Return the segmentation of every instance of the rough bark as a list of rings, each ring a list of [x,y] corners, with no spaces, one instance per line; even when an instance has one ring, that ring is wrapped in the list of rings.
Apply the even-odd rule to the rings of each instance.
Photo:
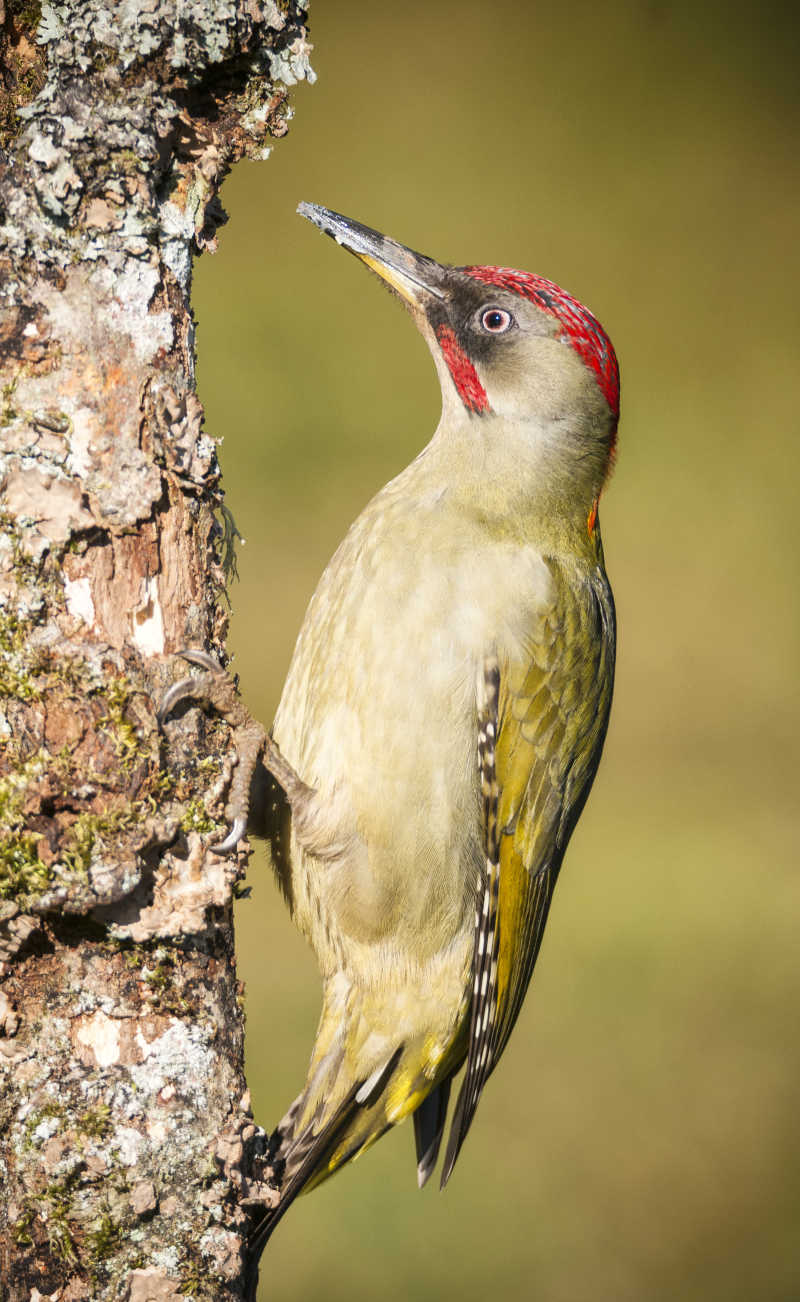
[[[7,1302],[34,1298],[221,1299],[241,1297],[244,1248],[254,1204],[270,1192],[254,1177],[261,1134],[252,1123],[243,1071],[243,1027],[233,952],[232,899],[245,857],[211,854],[208,833],[221,824],[231,763],[226,725],[188,708],[160,733],[154,712],[164,687],[177,673],[173,653],[187,644],[222,653],[227,536],[214,442],[204,431],[195,389],[190,288],[192,255],[209,246],[224,215],[216,197],[224,173],[240,156],[263,157],[287,124],[286,86],[310,74],[304,8],[294,0],[0,0],[0,630],[0,1296]]]

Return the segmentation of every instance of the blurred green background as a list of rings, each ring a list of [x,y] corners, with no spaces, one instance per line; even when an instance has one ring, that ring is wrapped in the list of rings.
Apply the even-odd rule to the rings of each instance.
[[[602,503],[604,539],[621,625],[616,701],[603,765],[566,862],[529,1000],[446,1193],[416,1190],[411,1125],[389,1134],[368,1156],[293,1208],[267,1250],[261,1296],[274,1302],[387,1298],[624,1302],[628,1299],[787,1302],[800,1298],[800,1196],[798,980],[798,479],[798,69],[795,7],[629,3],[315,2],[311,15],[318,85],[295,91],[296,122],[266,164],[239,166],[222,193],[231,218],[216,257],[199,261],[194,300],[199,323],[199,383],[210,432],[220,436],[227,500],[248,543],[241,549],[230,640],[247,702],[264,721],[271,720],[307,599],[341,535],[373,492],[418,452],[439,419],[438,385],[424,345],[404,313],[360,266],[293,213],[301,198],[336,208],[445,261],[509,263],[555,279],[595,309],[617,345],[624,380],[619,465]],[[302,1085],[320,996],[314,960],[294,931],[259,851],[250,867],[253,896],[238,912],[241,972],[247,983],[250,1078],[257,1119],[271,1127]]]

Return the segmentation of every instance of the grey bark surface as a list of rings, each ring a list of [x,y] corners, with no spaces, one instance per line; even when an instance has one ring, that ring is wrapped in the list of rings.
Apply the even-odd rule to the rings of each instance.
[[[220,181],[236,159],[264,157],[272,139],[288,129],[287,87],[311,74],[305,10],[293,0],[0,0],[0,919],[0,1300],[120,1298],[135,1302],[241,1298],[247,1232],[260,1201],[268,1198],[243,1072],[243,1026],[233,947],[232,902],[246,854],[217,858],[208,847],[222,825],[232,762],[227,725],[190,707],[160,730],[154,713],[165,686],[186,669],[173,654],[186,645],[223,653],[227,538],[214,441],[205,433],[195,388],[190,286],[193,254],[214,244]]]

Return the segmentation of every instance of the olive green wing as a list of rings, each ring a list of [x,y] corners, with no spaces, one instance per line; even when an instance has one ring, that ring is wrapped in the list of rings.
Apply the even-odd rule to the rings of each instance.
[[[557,598],[542,620],[528,655],[518,661],[493,655],[485,663],[479,711],[478,759],[483,799],[485,860],[477,877],[469,1043],[466,1071],[453,1118],[441,1183],[446,1184],[470,1125],[484,1085],[504,1050],[524,998],[541,942],[555,883],[568,840],[585,802],[599,762],[611,704],[615,651],[614,601],[602,570],[576,586],[552,564]]]

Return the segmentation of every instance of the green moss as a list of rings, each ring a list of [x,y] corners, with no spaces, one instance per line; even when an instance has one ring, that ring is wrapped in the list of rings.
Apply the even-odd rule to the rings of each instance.
[[[143,802],[151,814],[157,814],[165,800],[174,794],[176,785],[174,776],[163,768],[153,775],[148,784],[149,788],[143,798]]]
[[[102,692],[107,702],[107,712],[100,720],[100,724],[111,736],[118,757],[124,769],[130,769],[140,750],[141,742],[138,732],[127,718],[125,712],[133,693],[129,682],[123,677],[114,677],[103,685]]]
[[[40,667],[39,658],[32,657],[28,645],[30,625],[8,610],[0,610],[0,696],[27,701],[38,700],[42,692],[35,679]]]
[[[36,1216],[36,1210],[27,1202],[19,1217],[12,1227],[12,1236],[16,1244],[21,1247],[29,1247],[33,1245],[33,1239],[30,1231]]]
[[[124,949],[124,956],[123,960],[127,969],[132,970],[140,970],[143,965],[142,951],[139,946],[128,947],[125,942],[117,942],[120,947]]]
[[[39,1141],[35,1140],[35,1131],[45,1120],[56,1119],[63,1123],[65,1114],[62,1106],[54,1100],[48,1102],[27,1117],[25,1121],[22,1144],[23,1150],[29,1150],[38,1145]]]
[[[77,1128],[79,1133],[92,1139],[103,1139],[108,1135],[111,1129],[111,1109],[109,1105],[99,1102],[88,1109],[77,1118]]]
[[[43,86],[45,79],[45,63],[43,51],[36,43],[36,32],[41,19],[41,0],[7,0],[5,7],[3,65],[4,76],[0,81],[0,147],[9,148],[18,133],[20,126],[18,110],[32,99]]]
[[[140,977],[150,992],[155,1006],[159,1011],[185,1017],[192,1009],[191,1001],[183,994],[183,986],[176,982],[176,958],[173,952],[162,944],[145,957],[140,967]]]
[[[160,941],[156,945],[138,944],[126,940],[114,942],[123,952],[123,960],[127,969],[144,974],[153,965],[157,966],[168,960],[168,951]]]
[[[28,897],[41,894],[50,885],[51,871],[38,854],[38,844],[42,835],[25,829],[24,798],[28,782],[41,771],[43,763],[42,756],[38,754],[16,771],[9,774],[0,781],[0,899],[24,900]]]
[[[77,1177],[74,1171],[65,1177],[52,1181],[41,1193],[30,1195],[24,1199],[21,1214],[13,1229],[13,1236],[19,1245],[30,1246],[33,1242],[31,1231],[34,1220],[38,1217],[42,1223],[53,1255],[70,1263],[77,1261],[77,1254],[69,1222],[69,1218]]]
[[[32,896],[40,895],[47,890],[51,880],[50,870],[38,855],[36,847],[41,835],[22,831],[5,839],[0,846],[0,898],[22,900]]]
[[[132,804],[100,814],[85,813],[78,816],[71,828],[67,847],[60,858],[67,869],[80,876],[87,876],[95,849],[104,844],[106,840],[127,829],[135,822],[139,812],[137,804]]]
[[[154,966],[149,968],[145,966],[142,970],[142,978],[149,988],[156,993],[164,993],[171,985],[173,965],[171,959],[166,956],[163,951],[159,951],[157,960]]]
[[[87,1244],[90,1255],[90,1263],[94,1268],[108,1257],[112,1255],[119,1245],[121,1234],[120,1228],[114,1221],[109,1213],[105,1212],[98,1219],[87,1237]]]
[[[13,398],[16,388],[17,380],[16,379],[4,385],[0,391],[0,428],[10,424],[18,417],[18,412],[13,403]]]
[[[9,0],[6,6],[7,12],[17,20],[17,24],[29,30],[38,27],[41,17],[41,0]]]
[[[186,833],[193,831],[202,834],[212,832],[220,826],[209,814],[202,797],[196,797],[191,799],[186,803],[180,825],[182,830]]]
[[[33,1224],[38,1219],[48,1240],[51,1252],[63,1261],[74,1262],[78,1256],[74,1234],[78,1214],[73,1212],[76,1196],[84,1185],[85,1174],[82,1162],[71,1144],[69,1150],[76,1159],[72,1169],[66,1174],[54,1179],[41,1190],[24,1198],[20,1215],[12,1229],[14,1240],[19,1246],[31,1246],[34,1241]],[[55,1118],[65,1130],[66,1139],[77,1135],[79,1148],[86,1138],[96,1141],[105,1139],[111,1131],[111,1108],[102,1102],[86,1108],[74,1124],[63,1106],[56,1100],[49,1100],[25,1120],[23,1147],[29,1149],[39,1144],[34,1134],[44,1121]],[[80,1255],[94,1269],[116,1250],[120,1239],[120,1229],[107,1208],[97,1218],[81,1243]],[[113,1190],[120,1188],[115,1180]]]
[[[31,647],[29,640],[30,631],[41,618],[47,600],[52,600],[63,606],[63,573],[51,551],[35,558],[25,550],[19,520],[9,512],[0,508],[0,535],[11,554],[12,569],[19,587],[26,590],[29,600],[35,601],[37,609],[24,618],[5,607],[0,613],[4,626],[4,639],[8,649],[18,655],[23,652],[32,672],[41,670],[46,654],[39,648]]]
[[[45,1226],[50,1247],[54,1255],[65,1261],[73,1262],[78,1259],[68,1220],[72,1202],[72,1188],[74,1184],[74,1176],[63,1180],[53,1182],[44,1192],[38,1201],[46,1211]]]

